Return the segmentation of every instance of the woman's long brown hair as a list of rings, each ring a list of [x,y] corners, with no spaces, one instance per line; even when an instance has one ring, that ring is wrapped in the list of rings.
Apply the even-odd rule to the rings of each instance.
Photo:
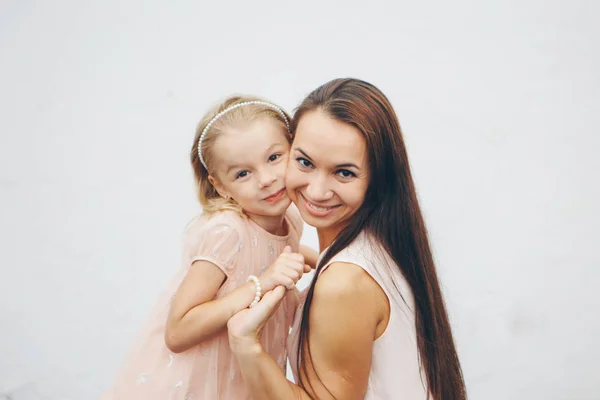
[[[308,337],[310,311],[315,287],[320,271],[332,257],[348,246],[364,230],[379,242],[393,259],[412,289],[415,303],[415,319],[419,354],[428,390],[435,400],[466,400],[466,389],[442,293],[440,287],[424,221],[418,201],[404,142],[398,119],[387,97],[373,85],[357,79],[335,79],[321,86],[308,95],[295,112],[293,123],[294,132],[303,115],[314,110],[319,110],[335,120],[354,126],[361,132],[366,141],[370,174],[370,180],[363,203],[327,250],[318,266],[303,308],[298,355],[298,368],[301,386],[307,387],[307,365],[311,359]]]

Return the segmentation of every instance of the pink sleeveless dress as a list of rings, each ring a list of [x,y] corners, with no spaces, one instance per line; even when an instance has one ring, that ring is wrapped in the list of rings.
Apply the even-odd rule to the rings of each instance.
[[[377,282],[387,296],[390,304],[390,319],[385,332],[374,342],[372,360],[365,400],[383,400],[392,399],[425,400],[427,396],[426,379],[419,361],[414,312],[414,300],[411,289],[394,262],[379,243],[369,238],[367,234],[361,233],[350,245],[335,256],[323,267],[321,274],[334,262],[350,263],[361,267]],[[288,341],[288,354],[295,381],[298,382],[297,358],[299,341],[299,330],[307,289],[300,294],[300,304],[294,320]]]
[[[290,245],[294,253],[298,251],[303,224],[297,209],[292,205],[287,211],[285,219],[288,232],[287,236],[276,236],[267,232],[253,222],[232,211],[224,211],[209,218],[201,216],[191,222],[187,229],[184,244],[182,266],[158,301],[141,333],[135,342],[135,347],[127,359],[114,384],[101,399],[106,400],[186,400],[251,399],[230,349],[226,329],[215,337],[182,353],[174,354],[166,347],[164,337],[166,320],[169,312],[171,299],[194,261],[205,260],[213,263],[225,273],[227,278],[215,297],[220,298],[245,283],[249,275],[260,276],[264,269],[274,262],[286,245]],[[263,346],[284,371],[286,366],[286,341],[298,302],[298,292],[294,290],[288,292],[282,304],[265,327],[262,342]]]

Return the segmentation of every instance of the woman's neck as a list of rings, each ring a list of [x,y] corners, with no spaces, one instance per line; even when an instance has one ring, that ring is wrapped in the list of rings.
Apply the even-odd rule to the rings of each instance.
[[[317,233],[319,241],[319,253],[321,253],[332,244],[332,243],[340,232],[342,228],[320,228],[322,229],[317,229]]]

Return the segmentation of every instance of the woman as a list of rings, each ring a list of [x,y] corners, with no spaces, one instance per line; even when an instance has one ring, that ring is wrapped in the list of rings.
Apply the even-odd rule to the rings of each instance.
[[[336,79],[325,84],[309,94],[296,111],[293,128],[295,134],[285,183],[290,197],[298,207],[305,222],[317,228],[321,257],[313,282],[305,293],[290,335],[288,352],[297,385],[288,381],[276,363],[262,348],[259,341],[262,328],[285,293],[281,286],[266,294],[257,306],[238,313],[228,321],[230,345],[254,399],[411,399],[462,400],[466,398],[466,390],[412,177],[399,123],[392,107],[385,95],[371,84],[355,79]]]

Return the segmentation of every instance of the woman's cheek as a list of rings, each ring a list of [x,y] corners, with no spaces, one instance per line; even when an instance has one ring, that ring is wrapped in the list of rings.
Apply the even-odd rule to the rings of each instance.
[[[298,183],[299,179],[298,175],[300,172],[296,170],[296,168],[292,166],[288,166],[285,179],[286,188],[289,196],[294,201],[296,197],[295,195],[295,191],[299,185]]]

